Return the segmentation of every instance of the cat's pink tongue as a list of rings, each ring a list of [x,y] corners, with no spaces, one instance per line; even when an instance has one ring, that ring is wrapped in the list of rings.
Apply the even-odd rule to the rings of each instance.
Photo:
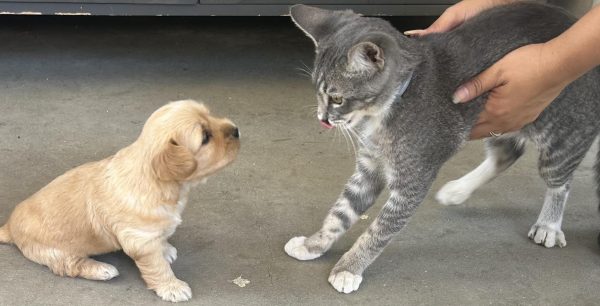
[[[328,121],[324,120],[320,120],[320,123],[322,127],[329,129],[333,128],[333,127]]]

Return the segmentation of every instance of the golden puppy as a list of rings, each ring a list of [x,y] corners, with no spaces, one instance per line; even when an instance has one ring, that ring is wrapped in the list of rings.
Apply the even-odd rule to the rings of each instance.
[[[5,225],[0,228],[0,242],[15,244],[28,259],[49,267],[56,275],[85,278],[95,280],[107,280],[119,275],[114,266],[92,259],[88,257],[121,249],[135,261],[147,286],[165,300],[175,302],[191,299],[191,289],[186,283],[176,278],[170,266],[176,257],[176,249],[166,241],[181,222],[181,213],[185,206],[191,186],[233,161],[240,147],[238,130],[231,121],[210,116],[207,107],[194,101],[187,100],[170,103],[155,111],[147,121],[139,138],[132,144],[104,160],[85,164],[67,172],[18,205]]]

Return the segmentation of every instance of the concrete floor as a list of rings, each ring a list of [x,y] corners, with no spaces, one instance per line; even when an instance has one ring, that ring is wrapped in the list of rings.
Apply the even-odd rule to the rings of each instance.
[[[463,207],[444,207],[435,203],[432,191],[409,224],[365,273],[365,280],[358,292],[348,295],[339,294],[326,283],[329,270],[373,219],[360,221],[326,256],[311,262],[299,262],[285,255],[282,248],[289,238],[314,232],[353,169],[353,154],[345,142],[320,128],[309,106],[315,104],[314,89],[297,68],[312,64],[312,43],[286,19],[59,19],[11,18],[0,20],[0,174],[0,223],[6,220],[15,205],[70,168],[108,156],[135,140],[147,116],[167,101],[184,98],[203,99],[215,113],[231,117],[241,128],[243,147],[238,161],[193,192],[182,223],[170,242],[179,249],[179,259],[172,265],[177,276],[189,283],[193,291],[192,305],[515,305],[595,305],[600,297],[600,252],[596,242],[599,226],[591,153],[577,172],[563,227],[569,245],[564,249],[546,249],[529,242],[526,234],[538,215],[545,188],[536,173],[536,153],[531,149],[513,168],[475,194]],[[168,304],[146,289],[133,262],[121,252],[98,257],[118,267],[121,275],[108,283],[58,277],[24,258],[13,245],[0,247],[0,305],[131,305]],[[475,167],[483,157],[482,142],[472,142],[442,169],[433,190]],[[229,281],[241,275],[252,283],[241,289]],[[398,26],[410,28],[407,19],[397,19]],[[382,201],[367,214],[375,216]]]

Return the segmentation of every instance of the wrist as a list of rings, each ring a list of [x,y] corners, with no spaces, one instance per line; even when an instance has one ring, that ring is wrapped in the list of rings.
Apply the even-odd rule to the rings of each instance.
[[[580,73],[581,68],[573,66],[571,60],[572,56],[568,49],[563,46],[562,47],[559,42],[552,40],[545,43],[539,44],[541,49],[540,54],[539,69],[540,71],[539,76],[548,79],[548,86],[553,87],[564,87],[579,77],[583,73]]]
[[[573,81],[600,64],[600,31],[597,30],[600,18],[600,5],[590,11],[562,34],[549,41],[544,44],[544,57],[547,57],[549,62],[555,66],[556,72],[563,79],[568,83]]]

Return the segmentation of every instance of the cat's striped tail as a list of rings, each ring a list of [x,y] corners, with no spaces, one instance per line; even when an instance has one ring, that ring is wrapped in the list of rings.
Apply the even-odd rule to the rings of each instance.
[[[7,225],[3,225],[5,226],[0,227],[0,243],[12,243],[12,239]]]

